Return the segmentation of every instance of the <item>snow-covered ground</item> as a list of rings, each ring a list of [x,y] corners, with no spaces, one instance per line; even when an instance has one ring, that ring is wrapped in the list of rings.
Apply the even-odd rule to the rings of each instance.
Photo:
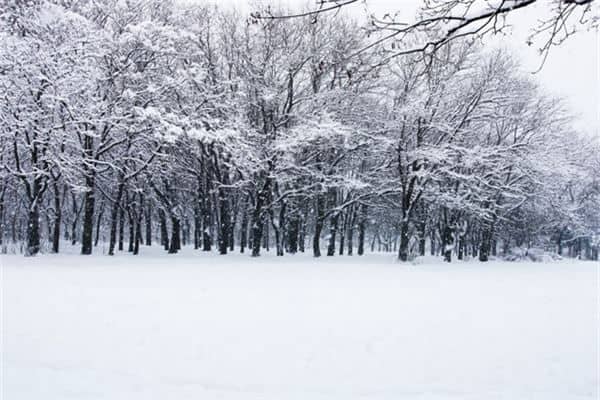
[[[1,256],[2,321],[1,400],[106,399],[175,399],[261,399],[278,400],[365,399],[542,400],[598,399],[598,265],[590,262],[524,263],[398,264],[392,254],[313,259],[309,256],[262,257],[206,255],[187,249],[181,254],[168,256],[143,248],[144,255],[93,256],[49,255],[32,258]]]

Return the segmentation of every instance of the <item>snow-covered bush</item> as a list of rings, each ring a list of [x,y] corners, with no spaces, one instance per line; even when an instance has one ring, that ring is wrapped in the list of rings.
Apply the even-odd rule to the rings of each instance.
[[[545,262],[551,262],[559,260],[563,258],[557,254],[549,252],[539,248],[531,248],[515,247],[509,250],[508,254],[503,256],[502,259],[506,261],[522,261]]]

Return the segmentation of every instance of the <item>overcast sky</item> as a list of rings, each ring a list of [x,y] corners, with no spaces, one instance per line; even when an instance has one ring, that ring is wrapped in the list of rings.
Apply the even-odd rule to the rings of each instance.
[[[600,37],[597,31],[581,31],[559,46],[552,49],[542,69],[533,76],[549,93],[565,98],[566,103],[576,117],[575,127],[592,135],[600,135]],[[513,27],[508,36],[496,37],[487,41],[489,45],[503,45],[514,50],[515,54],[520,58],[526,71],[537,71],[542,61],[536,46],[527,46],[526,41],[529,31],[539,18],[543,18],[548,2],[543,3],[514,12],[508,21]],[[365,0],[369,12],[381,17],[386,13],[400,12],[403,20],[410,19],[421,0]],[[253,10],[257,2],[253,0],[214,0],[214,3],[231,4],[248,11]],[[348,5],[345,11],[357,16],[366,15],[364,3]],[[308,1],[296,0],[279,0],[275,1],[261,0],[262,4],[286,4],[299,7]],[[315,2],[309,0],[308,4]]]

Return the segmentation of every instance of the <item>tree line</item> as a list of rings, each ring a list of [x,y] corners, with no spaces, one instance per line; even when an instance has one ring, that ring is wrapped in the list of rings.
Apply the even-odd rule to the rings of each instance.
[[[167,253],[176,253],[184,246],[226,254],[235,250],[255,256],[272,249],[279,255],[308,251],[315,255],[361,255],[368,251],[395,251],[403,262],[417,255],[442,255],[445,259],[475,257],[482,261],[516,247],[545,247],[564,255],[597,260],[600,243],[600,142],[574,131],[562,101],[544,93],[505,49],[488,49],[475,39],[455,40],[433,51],[392,57],[394,43],[375,44],[353,19],[342,13],[286,19],[262,19],[219,7],[163,1],[34,1],[11,4],[0,20],[0,250],[19,249],[29,256],[46,249],[57,254],[65,244],[79,246],[83,255],[91,254],[100,241],[108,243],[108,255],[127,250],[137,255],[143,245],[162,245]],[[426,31],[402,40],[426,41]]]

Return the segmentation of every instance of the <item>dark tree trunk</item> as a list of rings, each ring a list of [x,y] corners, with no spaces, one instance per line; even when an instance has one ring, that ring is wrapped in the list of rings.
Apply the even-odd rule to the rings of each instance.
[[[169,254],[175,254],[181,249],[180,230],[181,232],[180,219],[175,216],[171,216],[172,228],[172,232],[170,245],[168,251]]]
[[[327,256],[334,256],[335,254],[336,235],[338,227],[338,223],[339,213],[334,213],[336,214],[332,215],[330,223],[329,240],[327,252]]]
[[[260,250],[263,233],[263,222],[260,216],[253,215],[252,230],[252,257],[256,257],[260,255]],[[256,211],[253,213],[256,214]],[[258,214],[260,215],[260,211]]]
[[[201,197],[201,205],[203,221],[202,239],[203,251],[211,251],[212,245],[211,229],[212,227],[212,216],[211,203],[208,182],[204,187],[203,193]]]
[[[199,206],[195,206],[197,207],[194,207],[194,249],[196,250],[200,248],[201,236],[201,219]]]
[[[81,210],[82,208],[77,205],[76,195],[73,192],[71,196],[72,204],[72,209],[73,219],[71,225],[71,244],[74,246],[77,242],[77,224]]]
[[[212,223],[211,218],[211,212],[209,208],[203,215],[202,238],[202,251],[211,251],[212,247],[211,227]]]
[[[263,229],[263,236],[262,240],[263,248],[267,251],[271,250],[270,249],[270,233],[269,224],[267,223],[265,223]]]
[[[451,262],[452,253],[454,242],[453,236],[452,233],[452,228],[448,225],[447,224],[444,228],[443,237],[444,235],[444,241],[443,239],[444,245],[443,253],[444,255],[444,261],[449,262]]]
[[[186,246],[189,242],[190,232],[190,225],[189,221],[187,217],[184,217],[183,221],[182,234],[182,246]]]
[[[402,261],[408,261],[408,256],[409,236],[408,234],[409,228],[407,220],[403,220],[400,225],[400,232],[399,255],[399,259]]]
[[[324,201],[321,195],[317,194],[315,202],[315,227],[313,239],[313,257],[321,257],[320,244],[320,238],[323,226],[324,216]]]
[[[261,242],[263,238],[263,229],[264,223],[263,219],[262,210],[264,204],[267,198],[267,193],[270,189],[270,180],[271,179],[267,178],[263,187],[257,194],[256,199],[256,203],[253,211],[252,218],[252,257],[256,257],[260,255],[260,248]]]
[[[96,222],[96,229],[94,243],[94,247],[97,247],[98,243],[99,243],[100,231],[102,219],[104,212],[104,205],[102,204],[99,211]]]
[[[129,234],[129,241],[128,252],[133,252],[134,248],[135,232],[135,222],[134,211],[131,205],[128,209]]]
[[[39,205],[37,199],[35,199],[30,206],[28,214],[27,227],[26,231],[27,242],[25,250],[25,255],[29,256],[33,256],[37,254],[40,250],[40,238],[39,209]]]
[[[300,222],[299,217],[295,211],[289,221],[288,228],[288,232],[287,249],[288,253],[295,254],[298,250],[299,228]]]
[[[54,188],[54,209],[55,211],[54,216],[54,220],[52,238],[52,253],[59,253],[60,241],[60,229],[62,221],[62,208],[61,203],[60,192],[58,186],[58,184],[55,180],[53,190]],[[0,245],[1,243],[1,238],[2,232],[0,232]],[[2,227],[0,223],[0,230],[2,230]]]
[[[458,260],[463,260],[464,258],[464,253],[466,248],[466,244],[465,235],[463,234],[462,233],[459,237],[458,250],[458,254],[457,256]]]
[[[481,240],[479,250],[479,261],[483,262],[487,262],[489,259],[490,252],[493,233],[493,224],[488,226],[483,226],[482,231]]]
[[[317,221],[315,224],[315,230],[313,238],[313,253],[314,257],[319,257],[321,256],[320,245],[320,237],[322,230],[323,225],[322,221]]]
[[[4,197],[5,199],[6,188],[4,187],[0,196],[0,254],[4,254],[5,253],[4,232],[5,228]]]
[[[151,246],[152,242],[152,213],[151,204],[149,200],[146,207],[145,208],[145,232],[146,238],[145,245],[147,246]]]
[[[246,201],[242,210],[242,217],[240,229],[240,252],[243,253],[248,244],[248,213],[246,209],[247,205]]]
[[[300,222],[300,229],[298,237],[298,248],[300,252],[304,253],[305,249],[306,226],[306,220],[303,216]]]
[[[122,204],[119,208],[119,232],[118,245],[118,249],[119,251],[123,251],[124,247],[124,236],[125,214],[125,208]]]
[[[426,225],[425,214],[424,210],[421,210],[420,219],[417,224],[418,244],[418,252],[420,256],[425,256],[426,234]]]
[[[357,252],[359,256],[362,256],[364,253],[365,236],[367,217],[367,206],[363,204],[361,207],[361,212],[359,224],[358,228],[359,232],[358,243],[358,248]]]
[[[277,223],[273,223],[273,227],[275,232],[276,250],[276,256],[284,256],[284,239],[283,228],[285,224],[286,202],[282,202],[279,211],[279,219]]]
[[[166,218],[164,210],[161,208],[159,208],[158,212],[160,227],[160,234],[161,244],[164,248],[164,249],[168,251],[169,249],[169,240],[167,226]]]
[[[233,252],[235,248],[235,227],[237,223],[237,219],[239,212],[239,201],[235,201],[235,207],[233,207],[234,201],[232,198],[230,201],[230,215],[229,232],[228,237],[229,251]]]
[[[563,241],[562,243],[563,235],[563,229],[561,228],[558,233],[557,242],[557,253],[562,256],[563,252]]]
[[[347,228],[350,211],[347,212],[342,215],[342,224],[339,230],[339,237],[340,237],[338,254],[343,256],[344,251]]]
[[[350,224],[350,225],[347,230],[347,255],[352,256],[353,254],[353,247],[354,227],[354,223]]]
[[[228,249],[229,245],[228,241],[230,234],[231,221],[229,200],[228,200],[226,191],[222,188],[218,188],[219,215],[220,213],[218,236],[217,235],[218,241],[219,254],[223,255],[227,254]]]
[[[141,218],[143,211],[143,202],[144,201],[140,200],[140,204],[139,211],[137,214],[137,218],[135,220],[135,235],[133,252],[134,256],[139,254],[139,250],[142,237]]]
[[[82,230],[82,241],[81,254],[86,255],[92,254],[93,234],[95,202],[95,177],[90,173],[86,178],[86,186],[87,190],[84,196],[84,214]]]
[[[17,213],[13,213],[13,215],[11,223],[11,233],[12,243],[15,244],[17,243],[19,239],[18,240],[17,234],[18,236],[17,223],[18,215]]]

